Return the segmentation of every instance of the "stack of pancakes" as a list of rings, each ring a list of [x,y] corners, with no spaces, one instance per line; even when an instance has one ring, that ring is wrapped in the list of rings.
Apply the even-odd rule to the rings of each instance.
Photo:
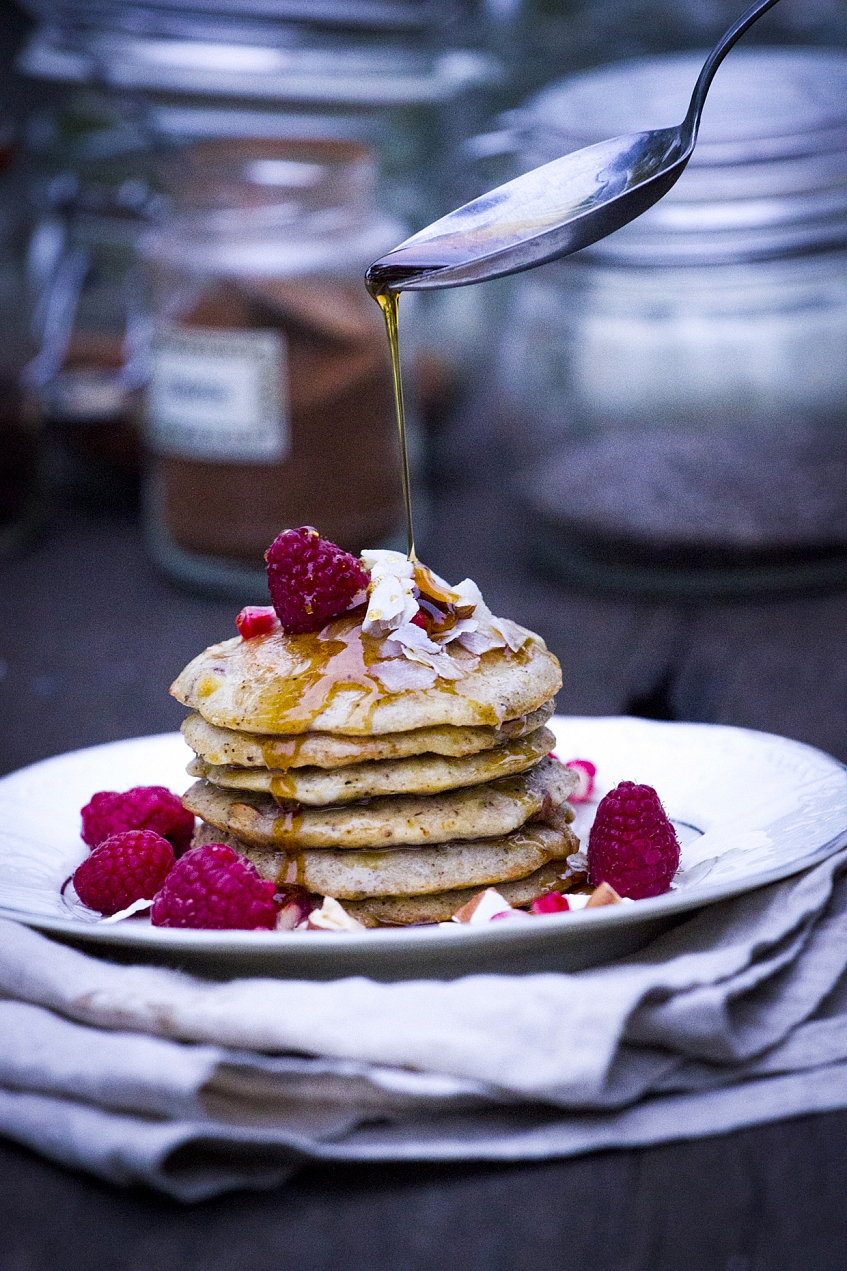
[[[573,816],[566,800],[577,782],[573,773],[549,755],[556,739],[546,727],[561,680],[559,665],[539,637],[518,627],[525,639],[519,650],[495,649],[468,661],[468,674],[425,687],[388,691],[379,677],[380,643],[362,633],[361,616],[345,615],[311,635],[290,635],[280,631],[246,640],[236,638],[207,649],[182,672],[170,691],[193,710],[182,730],[196,757],[188,771],[200,778],[183,799],[187,808],[202,819],[194,843],[226,842],[251,859],[263,877],[337,899],[366,926],[448,920],[475,892],[492,885],[515,907],[583,880],[565,862],[579,845],[568,825]]]

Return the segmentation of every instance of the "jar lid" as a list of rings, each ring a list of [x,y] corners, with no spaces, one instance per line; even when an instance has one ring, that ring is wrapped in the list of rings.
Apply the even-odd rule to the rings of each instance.
[[[698,149],[702,160],[711,145],[740,144],[746,159],[758,139],[783,138],[837,126],[847,127],[847,55],[839,51],[809,48],[790,50],[760,47],[734,50],[718,71],[704,106]],[[527,121],[565,132],[583,145],[625,132],[665,127],[682,121],[697,77],[707,55],[706,51],[638,59],[577,74],[542,91],[523,109]]]
[[[247,0],[198,0],[88,0],[22,0],[22,6],[36,19],[58,25],[65,23],[103,28],[172,33],[177,24],[184,32],[193,25],[199,33],[208,32],[210,22],[235,20],[243,27],[248,23],[307,22],[325,27],[364,28],[383,30],[427,30],[439,25],[448,16],[446,0]]]
[[[321,37],[321,33],[275,23],[235,35],[218,31],[195,39],[193,31],[164,35],[91,28],[69,34],[52,25],[38,28],[18,60],[19,68],[28,75],[70,83],[108,83],[112,88],[182,94],[219,100],[223,98],[372,107],[437,103],[451,100],[472,85],[497,79],[500,69],[490,56],[470,49],[439,52],[401,39],[389,42],[379,33],[358,32],[348,40]]]
[[[734,51],[716,75],[704,108],[699,139],[686,172],[666,196],[640,218],[586,251],[590,254],[632,263],[693,262],[755,258],[821,249],[847,241],[847,54],[833,50],[752,48]],[[610,136],[679,124],[684,115],[706,53],[663,56],[623,63],[576,75],[543,90],[515,114],[521,140],[520,165],[522,171]]]

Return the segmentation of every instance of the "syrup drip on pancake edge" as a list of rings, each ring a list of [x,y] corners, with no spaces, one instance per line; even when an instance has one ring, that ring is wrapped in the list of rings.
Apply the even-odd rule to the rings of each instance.
[[[340,692],[356,692],[359,699],[357,713],[361,715],[363,732],[367,730],[374,708],[386,695],[380,683],[367,669],[379,659],[377,641],[364,636],[361,631],[361,609],[335,620],[320,632],[285,636],[286,643],[298,659],[302,668],[285,680],[274,679],[262,695],[259,711],[262,718],[268,720],[269,730],[298,734],[307,731],[316,717],[327,708]],[[258,637],[271,640],[278,636]]]
[[[285,680],[274,678],[261,695],[256,714],[256,722],[263,731],[294,735],[307,732],[316,718],[342,693],[356,695],[354,723],[349,729],[351,735],[368,735],[373,714],[378,705],[404,696],[403,692],[389,693],[370,669],[380,658],[381,639],[363,635],[361,628],[362,610],[356,609],[334,620],[320,632],[284,637],[288,649],[295,654],[300,667]],[[491,707],[477,703],[477,724],[497,726],[501,721]],[[438,679],[433,687],[443,693],[456,694],[456,682]],[[276,741],[272,750],[274,768],[285,769]],[[293,759],[298,748],[296,735],[287,739]],[[279,640],[279,635],[257,636],[257,642]],[[524,650],[510,656],[520,663],[526,656]]]
[[[303,748],[305,740],[303,736],[283,736],[269,740],[259,742],[264,764],[268,769],[274,769],[285,771],[297,765],[297,761]]]

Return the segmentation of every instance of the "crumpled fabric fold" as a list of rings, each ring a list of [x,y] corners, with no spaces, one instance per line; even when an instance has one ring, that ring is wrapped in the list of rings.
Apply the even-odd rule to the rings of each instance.
[[[276,1186],[308,1160],[529,1160],[727,1132],[734,1128],[847,1105],[847,848],[807,873],[708,907],[621,962],[573,974],[479,975],[448,981],[375,982],[360,977],[322,983],[274,979],[206,981],[163,968],[116,965],[69,948],[11,921],[0,920],[0,1132],[58,1161],[121,1184],[142,1183],[191,1202],[237,1187]]]

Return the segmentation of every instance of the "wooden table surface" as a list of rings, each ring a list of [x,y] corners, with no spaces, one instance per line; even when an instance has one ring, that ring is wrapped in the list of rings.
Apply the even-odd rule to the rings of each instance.
[[[346,1266],[416,1271],[435,1266],[473,1271],[543,1271],[555,1268],[637,1271],[842,1271],[847,1262],[847,1113],[832,1113],[654,1149],[606,1152],[569,1161],[513,1166],[317,1168],[268,1193],[243,1193],[187,1208],[142,1191],[119,1191],[51,1165],[18,1146],[0,1144],[0,1271],[214,1271],[246,1266],[252,1271],[335,1271]],[[558,709],[568,713],[623,713],[727,723],[774,731],[816,744],[847,760],[847,595],[685,606],[576,595],[530,572],[522,512],[485,488],[451,488],[433,508],[432,527],[421,555],[450,580],[474,576],[493,609],[540,631],[563,662],[564,681]],[[171,678],[202,646],[232,634],[233,604],[183,593],[156,576],[147,560],[133,516],[66,507],[30,553],[0,563],[0,766],[5,771],[66,749],[176,728],[184,712],[166,693]]]

